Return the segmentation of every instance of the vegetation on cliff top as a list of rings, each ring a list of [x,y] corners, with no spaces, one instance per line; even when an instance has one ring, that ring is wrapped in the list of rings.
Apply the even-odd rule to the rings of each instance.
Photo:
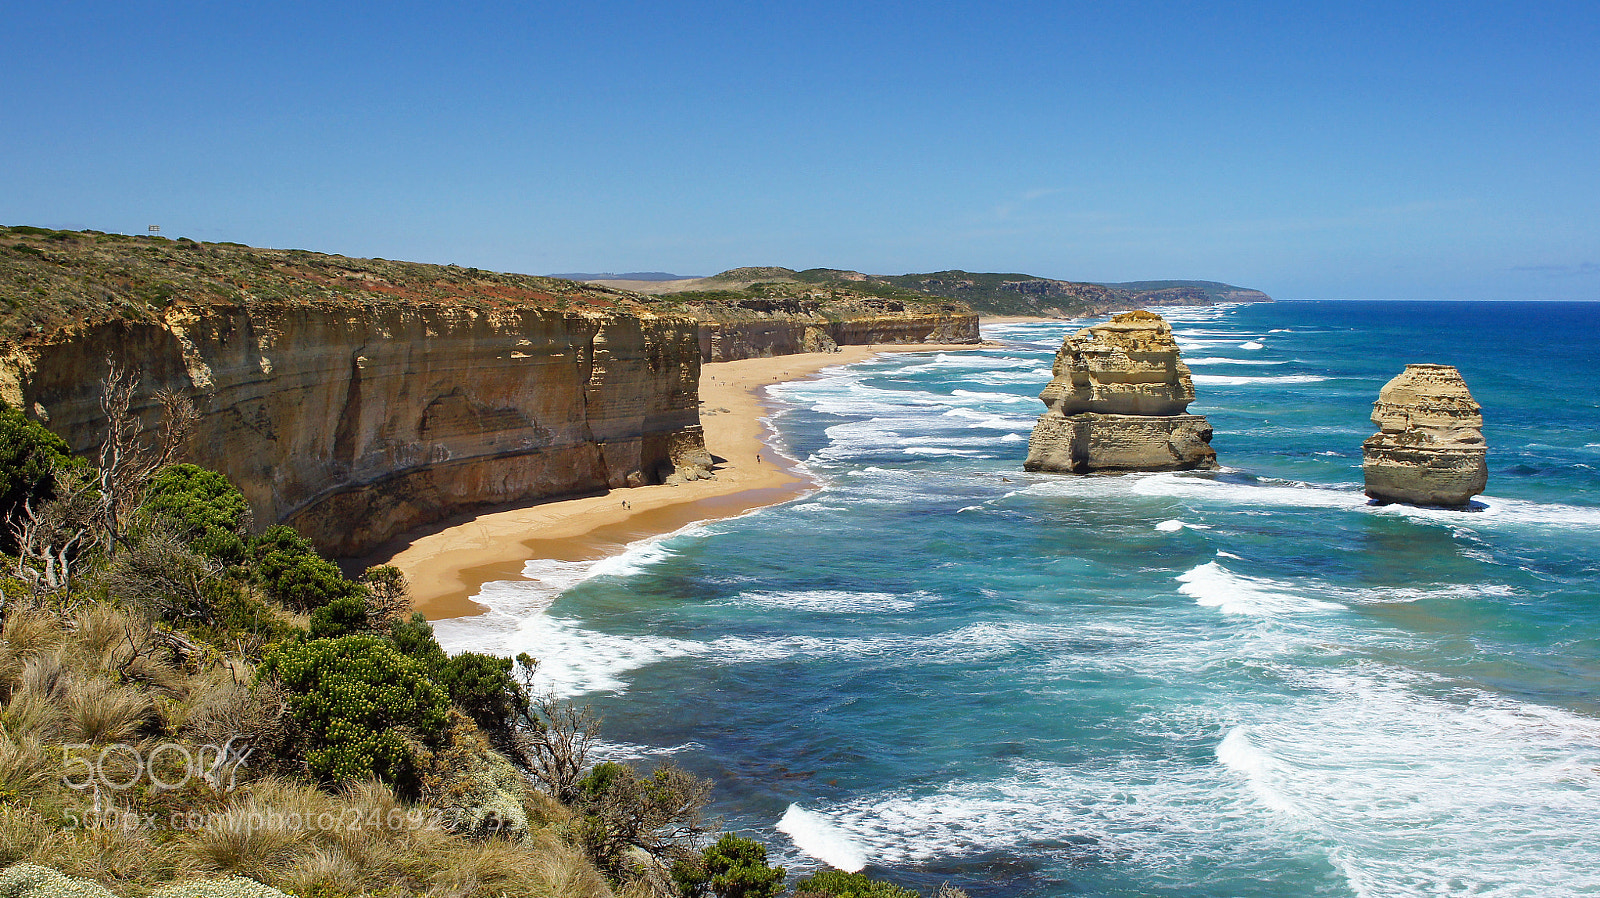
[[[945,298],[884,283],[827,278],[796,281],[786,269],[770,269],[771,278],[708,280],[704,289],[657,296],[549,277],[500,273],[456,266],[355,258],[298,250],[263,249],[236,244],[15,226],[0,228],[0,341],[113,320],[154,322],[169,308],[182,305],[316,305],[332,303],[373,307],[438,304],[477,309],[542,308],[692,316],[704,320],[729,321],[778,312],[818,313],[837,318],[891,311],[933,310],[966,313],[970,310]]]
[[[90,231],[61,231],[18,226],[0,228],[0,340],[69,326],[110,320],[153,321],[168,307],[180,304],[207,305],[352,303],[375,306],[433,303],[484,309],[521,307],[649,312],[655,304],[649,298],[608,288],[552,278],[493,272],[455,266],[354,258],[305,251],[254,248],[234,243],[207,243],[154,236],[129,236]]]

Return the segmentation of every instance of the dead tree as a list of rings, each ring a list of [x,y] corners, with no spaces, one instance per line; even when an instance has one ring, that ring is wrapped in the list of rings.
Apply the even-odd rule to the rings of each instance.
[[[99,509],[99,497],[93,480],[79,473],[57,468],[52,475],[57,496],[35,507],[31,499],[25,501],[21,510],[13,514],[7,523],[18,546],[16,574],[27,585],[35,599],[57,594],[65,594],[70,588],[73,562],[81,549],[92,540]]]
[[[107,554],[113,557],[124,536],[124,526],[132,512],[142,501],[149,484],[157,473],[175,460],[182,445],[198,419],[198,412],[187,398],[173,391],[163,390],[154,394],[163,411],[160,429],[153,442],[142,439],[143,423],[130,409],[140,380],[108,358],[108,372],[103,383],[101,407],[106,419],[107,435],[99,453],[100,538]]]

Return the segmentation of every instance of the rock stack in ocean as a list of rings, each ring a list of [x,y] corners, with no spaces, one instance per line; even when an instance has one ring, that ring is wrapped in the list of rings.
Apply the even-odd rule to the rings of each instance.
[[[1370,418],[1381,430],[1362,444],[1366,495],[1379,502],[1464,508],[1473,496],[1483,492],[1487,482],[1486,449],[1482,431],[1481,411],[1456,367],[1437,364],[1411,364],[1383,387]]]
[[[1025,470],[1064,473],[1085,473],[1097,471],[1172,470],[1216,467],[1216,456],[1209,444],[1213,431],[1204,417],[1185,413],[1195,394],[1189,370],[1182,362],[1169,324],[1160,316],[1145,310],[1115,315],[1109,323],[1086,328],[1067,337],[1056,356],[1051,383],[1039,395],[1048,410],[1038,419],[1030,440]]]

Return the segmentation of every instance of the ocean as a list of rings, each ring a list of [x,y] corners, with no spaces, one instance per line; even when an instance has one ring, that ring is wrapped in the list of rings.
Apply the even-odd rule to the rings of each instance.
[[[821,488],[804,499],[639,543],[603,562],[529,561],[526,580],[485,585],[486,615],[436,625],[447,648],[536,655],[547,685],[604,715],[605,754],[643,764],[669,759],[716,781],[715,807],[726,828],[761,838],[793,873],[836,864],[928,892],[944,881],[983,896],[1593,896],[1600,892],[1600,303],[1280,302],[1162,311],[1177,332],[1223,471],[1082,477],[1023,473],[1026,445],[1056,348],[1085,321],[993,325],[984,334],[1001,345],[970,352],[891,355],[769,389],[783,407],[774,422],[788,453],[806,464]],[[1362,493],[1361,449],[1378,389],[1411,361],[1457,365],[1484,411],[1490,477],[1487,493],[1467,512],[1369,505]]]

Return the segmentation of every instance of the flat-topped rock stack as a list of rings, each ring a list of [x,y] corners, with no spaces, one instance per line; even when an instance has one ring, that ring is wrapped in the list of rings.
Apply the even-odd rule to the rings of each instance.
[[[1366,495],[1379,502],[1462,508],[1487,485],[1486,445],[1482,433],[1482,412],[1456,367],[1439,364],[1410,364],[1383,387],[1370,418],[1381,430],[1363,443],[1363,467]]]
[[[1183,363],[1170,326],[1160,315],[1142,310],[1116,315],[1107,323],[1080,330],[1066,338],[1054,361],[1052,382],[1039,394],[1048,409],[1038,420],[1030,440],[1025,470],[1064,473],[1087,473],[1097,471],[1144,471],[1216,468],[1216,456],[1209,444],[1213,432],[1205,417],[1185,413],[1195,394],[1189,370]]]

